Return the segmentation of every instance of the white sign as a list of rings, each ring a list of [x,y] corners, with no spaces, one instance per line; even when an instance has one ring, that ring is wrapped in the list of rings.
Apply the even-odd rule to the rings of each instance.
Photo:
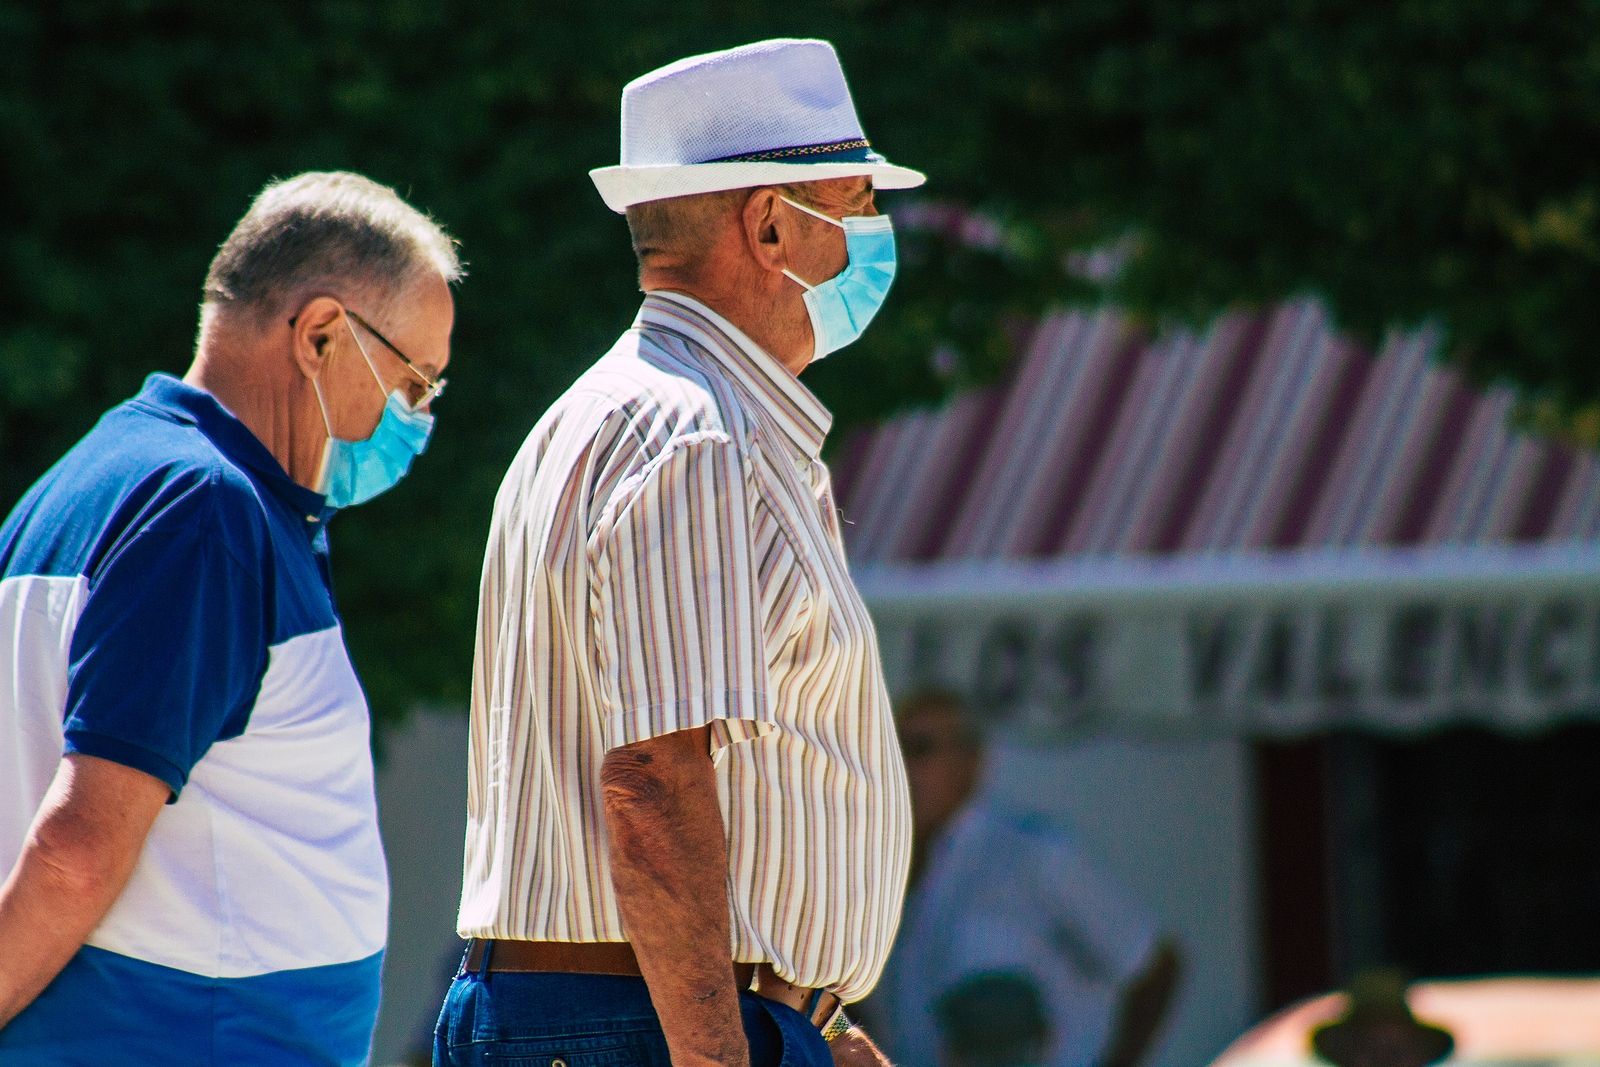
[[[881,581],[862,583],[875,612],[890,686],[898,695],[923,687],[951,688],[965,695],[985,718],[1033,733],[1166,732],[1294,733],[1354,725],[1409,731],[1473,720],[1514,731],[1576,717],[1600,717],[1600,569],[1588,554],[1576,571],[1554,573],[1499,560],[1489,572],[1421,566],[1410,556],[1397,575],[1369,555],[1341,581],[1325,566],[1295,575],[1290,560],[1276,559],[1252,576],[1229,564],[1226,575],[1143,571],[1116,582],[1078,570],[1053,594],[1044,574],[1010,587],[992,571],[964,595],[947,581],[935,594],[905,586],[898,596]]]

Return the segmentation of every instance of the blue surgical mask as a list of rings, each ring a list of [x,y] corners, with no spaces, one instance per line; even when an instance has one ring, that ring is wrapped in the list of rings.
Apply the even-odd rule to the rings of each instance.
[[[846,237],[847,265],[839,274],[817,285],[810,284],[787,269],[782,272],[806,290],[803,296],[815,338],[814,361],[853,342],[860,336],[882,305],[895,275],[897,259],[892,223],[887,215],[853,216],[838,220],[783,196],[785,203],[843,229]]]
[[[363,503],[391,488],[403,478],[415,457],[425,451],[434,423],[433,415],[415,409],[401,389],[388,393],[383,415],[373,433],[363,441],[347,441],[334,436],[319,381],[312,380],[329,438],[324,465],[323,488],[329,507],[343,508]],[[370,356],[346,317],[346,322],[360,352],[381,389],[383,384]]]

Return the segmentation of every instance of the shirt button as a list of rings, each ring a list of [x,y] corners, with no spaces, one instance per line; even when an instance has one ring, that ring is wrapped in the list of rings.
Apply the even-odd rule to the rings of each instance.
[[[307,523],[316,523],[319,521],[317,516],[313,515],[308,515],[305,517]]]

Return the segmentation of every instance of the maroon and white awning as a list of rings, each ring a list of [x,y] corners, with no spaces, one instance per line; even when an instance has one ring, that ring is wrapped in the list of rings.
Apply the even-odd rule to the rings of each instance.
[[[1012,380],[888,422],[848,440],[834,470],[854,568],[877,617],[894,685],[946,684],[969,690],[996,713],[1042,729],[1152,728],[1313,729],[1337,722],[1420,727],[1471,717],[1521,727],[1600,708],[1600,463],[1589,453],[1522,434],[1509,424],[1510,391],[1474,388],[1437,360],[1432,331],[1395,332],[1375,356],[1338,336],[1312,301],[1221,317],[1208,332],[1150,340],[1115,311],[1060,313],[1043,323]]]

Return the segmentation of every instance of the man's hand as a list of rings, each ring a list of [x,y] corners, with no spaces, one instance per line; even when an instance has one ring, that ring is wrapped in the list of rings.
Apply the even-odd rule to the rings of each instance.
[[[837,1067],[891,1067],[890,1062],[871,1040],[865,1031],[859,1026],[855,1026],[828,1043]]]
[[[146,773],[92,756],[66,755],[37,814],[19,859],[0,890],[0,959],[0,1028],[28,1006],[62,969],[106,914],[126,885],[154,821],[169,796],[169,786]]]
[[[709,730],[701,728],[673,733],[608,751],[602,766],[601,783],[613,880],[625,928],[643,973],[675,1067],[749,1067],[749,1051],[733,976],[729,902],[727,892],[728,862],[725,833],[709,751]]]

